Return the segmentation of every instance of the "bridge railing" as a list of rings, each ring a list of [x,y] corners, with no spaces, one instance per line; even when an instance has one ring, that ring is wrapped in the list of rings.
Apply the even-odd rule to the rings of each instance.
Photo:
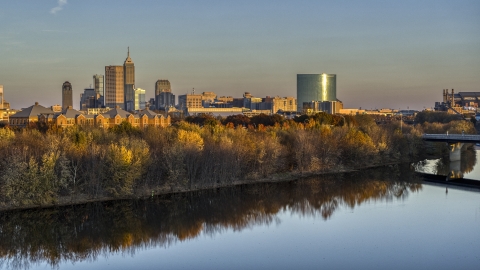
[[[439,140],[453,140],[472,141],[480,141],[480,135],[460,134],[423,134],[422,138],[424,139]]]

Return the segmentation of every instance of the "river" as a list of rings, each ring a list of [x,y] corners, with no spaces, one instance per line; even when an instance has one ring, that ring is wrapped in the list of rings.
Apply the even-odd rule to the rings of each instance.
[[[155,197],[147,200],[126,200],[53,208],[0,212],[0,269],[7,269],[272,269],[478,269],[480,262],[480,191],[476,189],[426,183],[413,174],[409,168],[393,166],[385,169],[378,169],[346,174],[314,177],[290,182],[256,184],[191,193]]]

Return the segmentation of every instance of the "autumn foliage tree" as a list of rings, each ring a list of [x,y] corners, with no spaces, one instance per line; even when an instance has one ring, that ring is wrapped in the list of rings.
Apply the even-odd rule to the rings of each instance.
[[[148,127],[141,129],[125,122],[111,129],[106,129],[84,126],[77,126],[59,129],[51,127],[45,131],[32,128],[20,130],[12,130],[6,127],[0,129],[0,207],[43,205],[81,201],[87,199],[120,198],[217,187],[271,178],[293,172],[301,174],[342,171],[370,166],[410,161],[419,157],[425,151],[421,136],[426,131],[474,133],[473,123],[466,121],[451,121],[447,124],[426,122],[422,124],[401,126],[396,122],[379,125],[369,115],[343,116],[320,113],[313,115],[300,116],[293,119],[285,119],[279,115],[260,115],[250,118],[240,115],[227,117],[221,121],[211,115],[201,115],[190,117],[167,128]]]

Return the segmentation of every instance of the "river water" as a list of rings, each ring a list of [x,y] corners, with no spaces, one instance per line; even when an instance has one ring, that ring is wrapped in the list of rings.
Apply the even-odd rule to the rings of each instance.
[[[480,190],[426,183],[416,177],[409,168],[392,167],[380,170],[371,170],[350,174],[317,177],[289,182],[250,185],[184,194],[176,194],[149,199],[98,203],[58,208],[0,212],[0,268],[7,269],[269,269],[480,269]]]

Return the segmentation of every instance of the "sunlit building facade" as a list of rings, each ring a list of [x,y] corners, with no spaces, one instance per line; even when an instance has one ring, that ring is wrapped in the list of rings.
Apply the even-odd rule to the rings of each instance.
[[[134,63],[130,57],[129,51],[129,47],[127,57],[124,63],[124,95],[125,107],[127,111],[131,111],[134,109],[135,89],[135,68]]]
[[[315,101],[305,102],[303,103],[303,107],[301,112],[307,114],[314,114],[320,112],[325,112],[331,114],[336,114],[340,113],[343,108],[343,104],[342,102],[337,100],[338,101]]]
[[[337,101],[336,94],[336,74],[327,74],[324,73],[320,74],[297,74],[297,111],[301,112],[303,108],[302,109],[304,102],[321,101],[319,102],[328,101]]]
[[[134,94],[135,92],[135,99],[134,106],[134,110],[141,110],[145,109],[146,100],[145,99],[145,90],[140,88],[136,88]]]
[[[118,106],[123,109],[125,104],[124,101],[124,70],[123,66],[105,66],[105,94],[104,98],[105,106],[108,107],[114,108]]]
[[[296,111],[297,107],[297,100],[293,97],[277,97],[279,96],[272,98],[272,113],[276,113],[279,111],[283,111],[283,112],[287,111],[292,112],[292,111]]]

